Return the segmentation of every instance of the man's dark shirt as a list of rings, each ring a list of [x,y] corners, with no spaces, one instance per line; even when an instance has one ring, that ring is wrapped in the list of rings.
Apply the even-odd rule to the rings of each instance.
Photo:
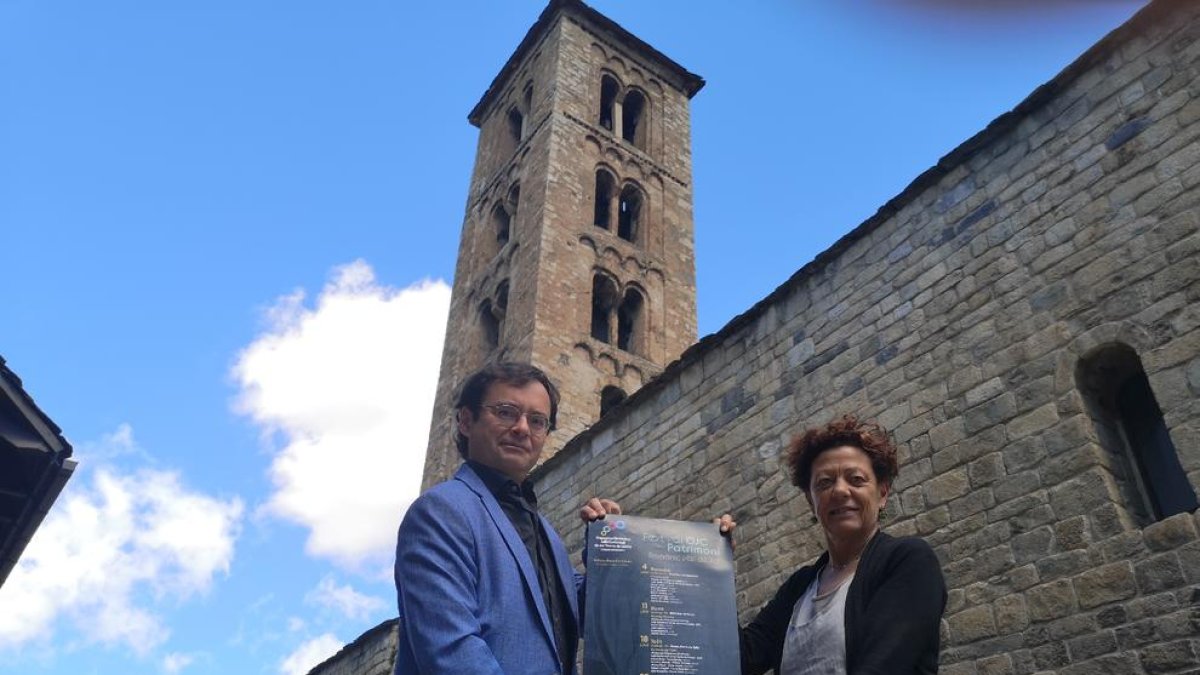
[[[498,502],[520,536],[536,569],[543,601],[548,609],[555,638],[562,660],[560,664],[561,672],[570,672],[576,655],[566,653],[565,645],[574,644],[577,627],[569,609],[570,605],[556,571],[548,539],[538,515],[537,499],[530,482],[526,481],[519,485],[509,477],[491,468],[474,461],[467,460],[470,466],[481,479]]]

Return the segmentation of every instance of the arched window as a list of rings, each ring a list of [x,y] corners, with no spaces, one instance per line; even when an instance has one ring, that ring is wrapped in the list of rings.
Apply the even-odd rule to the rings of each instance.
[[[522,113],[515,107],[509,110],[507,118],[509,133],[514,146],[520,143],[523,136],[524,119]]]
[[[492,212],[492,229],[495,235],[496,246],[495,247],[495,252],[499,252],[509,240],[510,236],[510,216],[502,204],[496,204]]]
[[[608,412],[621,403],[627,398],[626,394],[621,388],[614,386],[605,386],[601,392],[600,405],[600,417],[605,416]]]
[[[525,87],[523,99],[525,114],[529,116],[532,112],[533,88],[533,82],[528,82]]]
[[[612,343],[612,315],[617,303],[617,290],[615,282],[610,278],[602,274],[596,273],[593,279],[592,296],[591,333],[593,338],[606,343]]]
[[[622,119],[621,134],[623,139],[633,144],[638,148],[645,149],[645,141],[646,131],[644,121],[644,114],[646,107],[646,98],[639,90],[631,90],[625,95],[622,106]]]
[[[493,312],[502,324],[507,311],[507,307],[509,288],[509,283],[506,278],[497,286],[497,290],[495,295],[496,299]]]
[[[619,83],[611,75],[603,75],[601,79],[600,102],[600,106],[598,118],[598,122],[600,126],[611,131],[613,128],[615,103],[620,87]]]
[[[520,198],[520,187],[519,183],[514,183],[510,189],[506,200],[513,218],[517,217]]]
[[[622,300],[618,312],[618,330],[617,345],[620,349],[640,354],[643,350],[644,328],[644,301],[642,295],[634,289],[629,289]]]
[[[490,301],[485,300],[480,307],[480,322],[485,352],[490,352],[498,347],[501,333],[501,322],[496,313]]]
[[[1135,519],[1143,525],[1183,512],[1194,512],[1198,507],[1197,496],[1184,471],[1137,353],[1128,345],[1116,343],[1098,348],[1081,359],[1076,370],[1076,380],[1096,428],[1101,444],[1111,459],[1112,470],[1128,507]]]
[[[596,174],[594,212],[594,224],[606,230],[610,229],[611,212],[615,181],[612,175],[603,169],[597,169]]]
[[[626,185],[621,192],[618,207],[618,227],[617,232],[618,236],[631,242],[636,242],[640,235],[640,225],[643,199],[639,190],[632,185]]]

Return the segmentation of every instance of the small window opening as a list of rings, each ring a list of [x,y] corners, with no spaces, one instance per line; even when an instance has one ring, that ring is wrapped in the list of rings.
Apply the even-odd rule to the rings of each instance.
[[[610,131],[613,131],[614,109],[615,102],[619,90],[619,86],[616,80],[610,76],[604,75],[601,79],[600,106],[598,122],[600,126]]]
[[[511,138],[515,144],[519,143],[523,137],[523,132],[524,118],[520,111],[515,108],[511,108],[508,114],[508,125]]]
[[[639,235],[639,229],[642,205],[642,198],[638,190],[632,186],[626,186],[621,192],[618,209],[618,236],[631,242],[636,242]]]
[[[509,283],[506,278],[497,286],[496,299],[494,312],[502,322],[506,313],[508,300],[509,287]]]
[[[524,92],[524,109],[527,115],[531,115],[532,111],[533,89],[532,81],[526,85]]]
[[[497,253],[509,241],[510,235],[510,217],[503,205],[497,204],[493,210],[492,219],[495,236],[497,244]]]
[[[501,333],[501,322],[496,313],[490,301],[484,301],[480,308],[480,320],[485,349],[488,353],[498,347]]]
[[[1109,455],[1114,476],[1133,519],[1143,525],[1183,512],[1193,512],[1198,508],[1197,496],[1182,467],[1139,357],[1130,346],[1118,343],[1102,347],[1081,359],[1076,374],[1076,379],[1096,428],[1101,445]]]
[[[644,302],[641,294],[631,288],[625,295],[618,310],[618,348],[631,352],[640,353],[643,330],[643,308]]]
[[[596,274],[593,279],[592,296],[591,337],[605,343],[611,343],[612,314],[616,304],[617,296],[617,291],[615,283],[612,279],[602,274]]]
[[[621,388],[614,386],[605,386],[601,392],[600,405],[600,416],[602,417],[626,399],[626,394]]]
[[[645,133],[643,121],[643,115],[645,108],[646,100],[642,93],[636,90],[632,90],[625,96],[622,107],[622,123],[621,132],[622,138],[640,148],[644,149],[645,145],[644,141]]]
[[[606,230],[610,229],[611,209],[615,182],[611,174],[601,168],[596,173],[594,212],[594,224]]]
[[[519,183],[513,185],[510,189],[507,198],[507,203],[513,218],[517,217],[520,199],[520,186]]]

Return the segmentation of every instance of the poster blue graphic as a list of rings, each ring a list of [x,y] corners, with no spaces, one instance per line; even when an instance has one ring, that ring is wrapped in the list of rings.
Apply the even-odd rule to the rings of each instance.
[[[585,612],[584,675],[736,675],[740,667],[732,549],[715,524],[623,516],[608,517],[588,525],[587,590]]]

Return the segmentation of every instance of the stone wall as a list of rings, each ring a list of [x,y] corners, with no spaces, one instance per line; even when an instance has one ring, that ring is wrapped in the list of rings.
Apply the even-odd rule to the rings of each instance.
[[[1192,2],[1155,2],[1018,107],[943,159],[873,217],[720,332],[703,340],[625,404],[570,442],[536,474],[543,505],[575,551],[583,535],[574,512],[585,495],[611,496],[633,514],[699,520],[728,510],[738,518],[737,581],[739,610],[745,621],[796,567],[813,559],[824,546],[803,498],[783,471],[781,453],[792,433],[846,411],[875,418],[893,431],[902,448],[902,469],[889,505],[888,532],[923,536],[937,549],[951,592],[943,626],[943,673],[1108,673],[1185,672],[1200,668],[1200,550],[1195,513],[1147,523],[1129,497],[1129,480],[1090,411],[1077,379],[1081,360],[1105,345],[1124,344],[1137,353],[1192,488],[1200,485],[1200,87],[1200,6]]]
[[[340,650],[336,654],[309,671],[309,675],[392,675],[397,646],[397,619],[391,619],[371,629]]]

